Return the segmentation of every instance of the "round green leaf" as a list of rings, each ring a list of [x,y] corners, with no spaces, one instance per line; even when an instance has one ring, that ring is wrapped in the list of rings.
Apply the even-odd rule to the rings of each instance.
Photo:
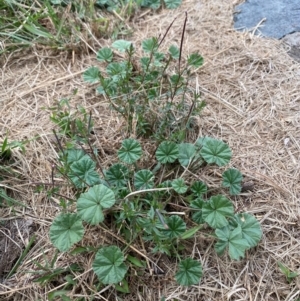
[[[116,40],[112,45],[112,47],[116,49],[121,52],[124,52],[129,49],[132,44],[132,42],[120,39],[121,40]]]
[[[179,152],[178,159],[179,161],[182,166],[187,167],[193,160],[196,152],[196,148],[193,144],[189,143],[182,143],[178,145],[178,148]]]
[[[101,61],[111,62],[113,58],[113,53],[111,49],[107,47],[105,47],[101,49],[97,52],[97,58],[100,62]]]
[[[226,248],[228,248],[228,252],[231,259],[235,260],[239,260],[240,258],[244,258],[245,254],[245,250],[249,249],[249,245],[246,239],[244,239],[242,235],[242,231],[240,226],[232,230],[231,231],[230,227],[225,227],[221,229],[216,229],[215,233],[218,238],[218,240],[216,244],[215,245],[215,249],[217,253],[217,254],[222,255],[224,252]]]
[[[102,208],[109,208],[113,206],[115,202],[115,196],[112,190],[102,184],[91,187],[87,192],[81,194],[77,202],[77,210],[80,217],[87,222],[93,225],[102,222],[104,219]]]
[[[180,51],[178,47],[173,45],[171,47],[170,45],[169,52],[172,58],[177,60],[178,58],[179,60],[180,52]]]
[[[116,246],[107,246],[109,247],[104,247],[99,250],[96,254],[95,259],[92,266],[94,271],[100,280],[104,284],[111,284],[118,283],[122,281],[127,271],[127,267],[124,263],[124,256],[121,250]]]
[[[188,56],[188,65],[193,67],[196,68],[197,68],[203,65],[203,58],[200,54],[196,53],[194,53]]]
[[[85,81],[89,83],[98,83],[100,80],[100,69],[99,71],[98,67],[90,67],[83,73],[83,77],[84,81]]]
[[[95,164],[92,159],[88,156],[84,156],[79,160],[72,163],[70,167],[70,171],[68,174],[69,177],[72,181],[76,187],[81,188],[88,186],[92,186],[96,184],[100,183],[100,178],[99,174],[95,171]]]
[[[252,215],[247,213],[238,213],[240,214],[235,214],[235,219],[233,220],[237,223],[234,225],[238,226],[238,224],[241,228],[242,235],[244,239],[246,239],[248,243],[250,248],[253,247],[257,246],[258,243],[261,239],[262,235],[262,231],[259,223],[256,218]]]
[[[225,218],[233,216],[234,212],[234,208],[233,205],[230,200],[229,200],[225,197],[221,195],[216,195],[218,196],[212,196],[208,202],[204,202],[204,203],[202,207],[202,215],[206,223],[207,223],[213,228],[221,228],[228,225],[228,220]]]
[[[192,220],[199,224],[201,224],[205,223],[204,219],[202,215],[202,209],[204,202],[201,198],[197,198],[196,200],[192,201],[192,204],[191,202],[190,207],[194,209],[198,209],[192,216]]]
[[[181,178],[177,178],[179,179],[174,179],[172,182],[172,186],[175,191],[179,194],[184,194],[187,190],[188,188],[185,183],[183,179]]]
[[[166,223],[168,227],[168,229],[164,229],[164,232],[167,237],[172,239],[178,237],[184,233],[186,229],[186,225],[184,221],[180,217],[176,215],[172,215],[167,219]]]
[[[145,7],[150,8],[154,10],[156,10],[160,8],[161,4],[161,0],[150,0],[152,1],[146,0],[147,1],[143,0],[141,4],[142,7]]]
[[[107,73],[110,76],[110,80],[114,81],[112,82],[117,82],[121,79],[123,79],[127,76],[128,68],[128,67],[125,62],[112,62],[108,64],[106,69]],[[105,84],[103,81],[101,82]]]
[[[166,7],[166,8],[170,9],[174,9],[180,6],[180,5],[182,1],[183,0],[164,0]]]
[[[202,215],[202,211],[198,211],[198,212],[193,213],[192,218],[193,221],[198,224],[204,224],[205,222]]]
[[[109,184],[114,186],[118,188],[126,187],[128,179],[129,179],[129,171],[127,167],[119,163],[113,165],[106,171],[105,176],[105,180],[110,183]]]
[[[206,141],[200,151],[200,153],[204,160],[208,163],[214,163],[220,166],[226,165],[230,160],[231,158],[231,151],[228,145],[222,141],[215,139],[210,138]]]
[[[134,178],[134,185],[137,190],[151,189],[154,185],[154,176],[152,172],[148,170],[144,169],[135,173]]]
[[[118,152],[118,156],[120,160],[128,164],[131,164],[135,162],[141,157],[142,153],[142,149],[140,144],[137,140],[133,139],[125,139],[124,141],[123,139],[122,145]]]
[[[241,182],[243,178],[241,173],[239,170],[231,168],[231,169],[226,170],[222,175],[223,181],[222,183],[223,187],[229,187],[230,193],[232,195],[236,195],[240,193],[241,191]]]
[[[50,239],[53,244],[57,248],[62,252],[68,251],[74,244],[81,240],[84,234],[84,228],[82,224],[81,218],[76,214],[66,213],[62,213],[55,218],[50,228]]]
[[[157,159],[159,162],[164,164],[167,163],[172,163],[177,159],[179,154],[178,145],[172,142],[168,141],[163,141],[158,147],[156,151],[156,155]]]
[[[214,141],[215,139],[211,137],[207,136],[203,137],[201,137],[197,139],[195,145],[200,148],[204,146],[208,141]]]
[[[142,42],[142,49],[146,52],[150,53],[157,50],[158,46],[158,42],[157,38],[152,37],[152,38],[147,39],[143,41]]]
[[[192,184],[191,189],[192,193],[198,197],[200,197],[207,192],[208,188],[207,188],[206,184],[200,181],[196,181]]]
[[[202,275],[202,267],[200,263],[200,262],[190,258],[186,258],[188,259],[182,260],[179,264],[179,268],[175,276],[176,281],[181,285],[186,286],[188,286],[196,284],[200,282]]]
[[[68,163],[71,164],[76,161],[78,161],[84,157],[86,158],[90,158],[89,157],[82,149],[70,149],[66,151],[65,152],[67,160]]]

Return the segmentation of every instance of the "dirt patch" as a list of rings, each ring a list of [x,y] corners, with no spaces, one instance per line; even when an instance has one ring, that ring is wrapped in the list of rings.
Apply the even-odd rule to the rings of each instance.
[[[16,262],[20,257],[24,251],[24,249],[29,243],[29,237],[33,234],[34,230],[33,219],[27,219],[17,218],[8,220],[1,225],[0,240],[0,279],[4,279],[7,275],[8,276]]]
[[[247,258],[239,262],[232,262],[224,255],[221,259],[216,255],[211,242],[200,235],[188,246],[191,256],[200,260],[204,270],[204,275],[199,285],[188,288],[178,287],[173,279],[176,262],[169,262],[165,265],[166,275],[162,277],[152,276],[150,281],[133,277],[131,292],[123,300],[159,300],[163,295],[168,300],[295,300],[300,297],[300,286],[297,280],[289,285],[276,265],[279,260],[296,272],[300,270],[299,237],[299,193],[300,131],[299,120],[300,98],[300,65],[291,59],[279,41],[257,37],[249,33],[236,32],[233,28],[232,12],[237,1],[189,0],[175,11],[163,10],[134,20],[135,33],[131,40],[138,45],[144,38],[164,33],[172,20],[177,18],[162,47],[166,48],[171,44],[179,44],[185,12],[189,13],[184,47],[185,55],[198,50],[203,56],[206,64],[195,73],[193,86],[199,88],[207,104],[206,108],[198,118],[199,136],[208,135],[225,140],[233,150],[232,166],[240,169],[247,180],[253,182],[253,189],[234,198],[236,209],[254,214],[261,222],[264,235],[258,247],[247,254]],[[87,67],[97,64],[94,54],[77,56],[75,60],[64,54],[57,55],[32,49],[32,53],[12,59],[7,58],[2,69],[0,98],[3,104],[0,110],[1,139],[7,131],[9,136],[16,140],[31,139],[26,148],[24,180],[20,183],[14,183],[13,179],[7,184],[22,192],[23,200],[30,207],[23,212],[25,219],[31,217],[38,226],[38,242],[24,260],[14,276],[6,284],[0,284],[2,295],[19,300],[47,299],[47,293],[63,287],[65,279],[41,286],[33,282],[34,277],[25,271],[37,269],[31,259],[51,261],[55,251],[48,238],[49,225],[60,210],[59,199],[48,199],[45,192],[36,194],[34,183],[51,182],[51,163],[57,159],[57,150],[52,140],[52,125],[49,121],[49,112],[46,108],[53,106],[60,98],[72,96],[70,102],[73,110],[80,104],[93,113],[95,125],[95,146],[104,146],[112,152],[103,154],[103,165],[108,164],[114,159],[114,152],[124,135],[124,122],[110,111],[105,100],[96,96],[93,88],[83,83],[81,74]],[[74,262],[79,262],[86,270],[75,275],[79,282],[72,292],[72,299],[81,296],[87,298],[91,293],[99,300],[112,300],[116,294],[108,289],[100,293],[93,286],[94,275],[91,271],[91,256],[73,256],[60,253],[56,267],[65,267]],[[94,229],[86,239],[95,246],[108,235],[100,229]],[[110,45],[110,41],[98,40],[101,45]],[[71,197],[73,192],[66,189],[65,194]],[[89,45],[96,51],[100,45]],[[72,97],[75,88],[79,92]],[[199,176],[207,176],[199,171]]]

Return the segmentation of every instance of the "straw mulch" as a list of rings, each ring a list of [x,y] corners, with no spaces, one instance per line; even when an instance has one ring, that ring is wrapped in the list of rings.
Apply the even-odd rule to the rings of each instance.
[[[189,13],[184,46],[185,55],[198,50],[203,56],[206,64],[195,73],[193,86],[200,90],[207,106],[199,117],[199,136],[208,135],[222,139],[228,143],[233,150],[232,166],[241,170],[247,182],[251,182],[251,189],[233,199],[237,210],[252,213],[261,221],[263,237],[258,247],[248,252],[246,258],[239,262],[230,261],[226,255],[221,258],[216,255],[211,243],[199,235],[189,247],[190,255],[202,262],[204,274],[200,283],[189,288],[178,287],[172,277],[177,264],[166,259],[162,263],[166,273],[163,277],[145,275],[139,279],[133,275],[130,284],[132,293],[122,296],[123,300],[159,300],[163,295],[168,300],[246,300],[254,301],[267,300],[297,300],[300,296],[300,283],[298,278],[289,285],[276,262],[281,261],[293,271],[298,271],[300,267],[299,185],[300,131],[299,117],[300,101],[300,65],[287,54],[279,41],[259,37],[251,33],[236,32],[233,28],[233,9],[239,1],[227,0],[186,0],[178,10],[162,10],[157,13],[148,13],[141,18],[135,17],[129,25],[134,28],[134,34],[131,38],[137,45],[145,38],[163,33],[175,17],[175,22],[164,42],[165,47],[180,40],[185,11]],[[79,104],[93,113],[96,136],[94,143],[103,147],[103,164],[110,164],[124,134],[124,122],[107,109],[107,103],[95,96],[94,88],[84,84],[81,75],[86,68],[96,63],[94,52],[89,54],[76,52],[74,56],[64,53],[50,53],[32,48],[29,52],[5,58],[2,68],[0,99],[0,139],[7,133],[12,140],[29,140],[25,155],[14,151],[16,162],[14,169],[21,174],[20,179],[8,181],[4,184],[13,188],[13,196],[22,200],[28,207],[11,212],[1,209],[1,217],[5,219],[28,219],[36,237],[36,243],[24,259],[16,274],[7,281],[0,284],[0,298],[6,300],[46,300],[49,292],[62,288],[65,280],[59,279],[56,285],[47,283],[43,286],[33,282],[37,275],[27,272],[38,269],[33,260],[42,264],[53,258],[55,250],[49,241],[48,234],[50,223],[60,210],[59,199],[48,199],[45,192],[36,194],[33,183],[51,182],[51,164],[56,161],[58,151],[52,135],[53,124],[49,120],[50,111],[46,108],[52,107],[62,98],[71,96],[75,88],[79,91],[70,101],[73,111]],[[96,300],[116,300],[115,292],[109,287],[98,293],[94,292],[94,275],[91,271],[92,254],[78,257],[59,253],[55,267],[66,267],[75,261],[86,269],[76,274],[77,283],[70,298],[94,296]],[[99,228],[86,234],[85,241],[96,246],[109,240],[110,235]],[[96,42],[91,40],[90,45],[96,52],[100,46],[110,45],[110,41],[100,39]],[[18,241],[22,247],[28,242],[28,238]],[[72,190],[64,192],[72,196]]]

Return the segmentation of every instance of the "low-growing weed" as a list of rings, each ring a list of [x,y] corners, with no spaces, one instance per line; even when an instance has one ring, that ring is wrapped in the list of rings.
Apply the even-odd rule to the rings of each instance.
[[[291,283],[295,278],[299,276],[299,273],[297,272],[292,271],[286,266],[281,262],[279,262],[277,263],[280,270],[285,276],[288,283]]]
[[[18,175],[14,170],[12,166],[14,162],[13,161],[13,149],[19,149],[23,152],[25,152],[25,146],[26,142],[14,141],[9,141],[7,136],[0,145],[0,207],[8,206],[10,207],[15,205],[20,206],[18,205],[24,206],[22,203],[9,196],[7,191],[10,187],[6,185],[2,185],[1,182],[9,178],[19,177]]]
[[[203,59],[198,53],[192,53],[184,63],[182,56],[183,32],[180,47],[172,45],[166,54],[159,51],[162,40],[151,38],[143,41],[142,45],[145,55],[138,61],[135,56],[136,50],[131,42],[123,40],[114,41],[111,48],[102,48],[97,55],[98,60],[106,65],[105,73],[97,67],[91,67],[84,74],[84,78],[87,82],[100,84],[97,90],[109,100],[110,107],[126,119],[128,138],[123,140],[117,154],[116,163],[103,167],[97,154],[89,143],[89,130],[84,132],[86,136],[80,141],[89,145],[89,152],[83,147],[79,148],[73,143],[64,148],[58,140],[60,152],[57,170],[76,190],[76,200],[70,202],[70,206],[62,206],[62,212],[54,219],[50,229],[50,240],[60,252],[67,252],[77,244],[75,249],[85,250],[86,246],[79,245],[87,228],[95,227],[111,235],[113,241],[117,240],[118,244],[101,245],[97,248],[92,267],[102,284],[113,284],[118,291],[129,293],[129,287],[126,278],[130,271],[138,269],[145,270],[146,262],[151,263],[160,272],[160,268],[149,258],[149,253],[163,253],[178,260],[178,268],[174,275],[178,284],[185,286],[196,284],[200,281],[203,272],[201,263],[197,259],[186,257],[186,241],[194,237],[200,231],[211,240],[215,240],[215,251],[221,256],[227,251],[230,258],[236,260],[244,259],[247,250],[257,246],[262,236],[260,224],[253,215],[242,212],[235,212],[234,205],[229,196],[238,195],[241,191],[243,176],[237,168],[227,168],[232,156],[231,148],[223,141],[210,137],[201,137],[190,143],[187,139],[193,117],[204,107],[199,94],[193,92],[189,85],[192,69],[201,67]],[[219,186],[210,188],[201,177],[201,170],[205,165],[206,169],[213,165],[221,168],[222,177],[219,181]],[[65,119],[65,113],[59,113],[53,121],[59,126],[61,132],[70,137],[77,137],[77,133],[70,131],[68,115]],[[155,151],[146,149],[145,140],[155,145]],[[119,50],[122,60],[115,60],[113,49]],[[84,128],[90,129],[91,113],[89,120]],[[136,248],[138,244],[143,244],[143,252]],[[60,122],[60,118],[67,121]]]
[[[95,66],[88,68],[83,75],[85,82],[101,84],[97,87],[97,93],[104,95],[109,102],[112,109],[119,113],[126,121],[128,135],[142,136],[150,138],[154,138],[158,141],[163,141],[165,136],[174,141],[185,141],[186,133],[193,125],[193,117],[198,115],[205,103],[200,100],[200,95],[189,87],[192,70],[201,66],[203,62],[202,56],[197,53],[190,54],[184,63],[182,56],[182,46],[184,34],[182,34],[181,46],[171,45],[167,53],[160,52],[159,48],[166,35],[164,35],[160,41],[156,38],[150,38],[142,41],[143,57],[138,58],[134,45],[130,41],[122,40],[115,41],[110,48],[106,47],[99,50],[96,58],[105,65],[105,71],[100,71],[99,67]],[[113,49],[118,51],[123,59],[117,59],[114,55]]]
[[[84,80],[90,83],[98,83],[97,92],[105,96],[108,100],[112,109],[119,113],[126,120],[128,134],[153,138],[162,142],[167,136],[169,140],[184,141],[186,137],[186,132],[192,127],[193,116],[197,116],[204,106],[204,102],[200,101],[200,95],[192,90],[189,85],[192,70],[201,66],[204,59],[197,53],[193,53],[187,57],[186,63],[183,64],[182,51],[182,40],[179,48],[175,45],[170,46],[167,53],[160,52],[159,48],[164,39],[165,35],[160,41],[156,38],[150,38],[142,41],[143,57],[138,58],[133,43],[125,40],[118,40],[113,43],[111,48],[106,47],[99,50],[96,58],[105,65],[105,71],[101,72],[96,65],[86,70],[83,76]],[[114,48],[122,57],[121,61],[114,56]]]
[[[192,237],[203,228],[204,224],[208,225],[213,231],[211,235],[216,238],[215,251],[221,255],[227,250],[231,259],[238,260],[244,257],[247,250],[257,245],[261,237],[260,225],[253,215],[245,213],[235,213],[233,203],[222,192],[221,185],[229,188],[229,193],[235,195],[241,191],[242,174],[236,169],[228,169],[223,172],[223,180],[220,184],[220,190],[216,195],[207,196],[211,194],[206,184],[197,179],[191,183],[185,178],[185,174],[190,170],[191,162],[202,164],[215,164],[219,166],[224,166],[228,164],[231,158],[231,151],[227,144],[219,140],[208,137],[198,138],[194,144],[186,143],[177,144],[167,140],[160,143],[155,153],[157,163],[154,168],[139,168],[138,162],[143,156],[142,147],[137,139],[124,139],[118,153],[119,162],[112,165],[105,171],[103,177],[97,172],[95,162],[81,149],[66,149],[61,157],[60,161],[73,185],[81,192],[76,202],[76,212],[69,211],[59,214],[54,220],[50,228],[50,238],[53,244],[62,252],[68,251],[84,237],[84,223],[92,225],[105,224],[106,216],[110,216],[110,224],[114,233],[118,233],[129,245],[141,238],[153,252],[165,253],[169,256],[176,256],[179,260],[179,267],[175,277],[180,285],[189,285],[198,283],[202,275],[202,268],[200,262],[191,258],[184,259],[182,253],[184,241]],[[125,278],[129,265],[124,251],[115,245],[99,247],[92,267],[102,283],[107,284],[118,283]],[[169,208],[177,205],[186,206],[184,211],[169,213]]]
[[[89,112],[88,114],[83,106],[79,106],[74,110],[72,110],[69,103],[71,99],[69,98],[64,98],[59,101],[55,106],[48,108],[51,112],[50,119],[53,123],[57,125],[58,129],[58,133],[60,136],[68,138],[73,144],[77,142],[87,143],[86,137],[88,137],[90,133],[93,126],[92,120],[90,117]]]
[[[49,46],[53,49],[65,50],[66,49],[73,51],[79,47],[82,41],[92,40],[96,37],[106,37],[111,36],[115,39],[119,35],[123,36],[132,32],[126,20],[131,17],[142,8],[158,9],[163,5],[167,8],[176,8],[181,4],[181,0],[124,0],[120,1],[110,0],[77,0],[73,1],[65,0],[44,0],[28,1],[0,1],[0,29],[1,45],[0,54],[4,52],[35,45]]]

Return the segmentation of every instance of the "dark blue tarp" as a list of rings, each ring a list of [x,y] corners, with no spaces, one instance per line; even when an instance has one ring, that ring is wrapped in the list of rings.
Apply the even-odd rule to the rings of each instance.
[[[246,2],[236,6],[235,10],[236,12],[234,16],[234,27],[239,30],[250,30],[257,26],[257,25],[262,19],[266,18],[266,21],[263,22],[256,32],[264,36],[280,39],[284,36],[293,32],[300,31],[300,0],[246,0]]]

